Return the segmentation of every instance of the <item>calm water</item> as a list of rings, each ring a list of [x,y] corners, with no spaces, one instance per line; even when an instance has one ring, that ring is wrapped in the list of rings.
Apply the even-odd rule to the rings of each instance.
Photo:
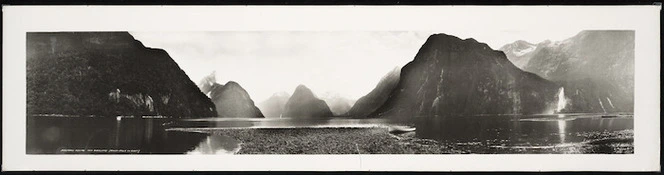
[[[126,118],[54,117],[31,116],[28,121],[27,153],[32,154],[192,154],[232,154],[241,149],[241,144],[232,138],[221,136],[211,136],[203,132],[182,132],[176,130],[184,128],[196,128],[203,131],[224,128],[287,128],[310,127],[370,127],[394,125],[398,123],[382,119],[316,119],[306,120],[284,119],[190,119],[184,120],[162,119]],[[567,149],[545,149],[563,145],[575,145],[588,141],[584,134],[590,133],[619,131],[633,129],[633,116],[606,116],[587,114],[570,114],[568,115],[499,116],[422,117],[418,117],[410,124],[416,127],[415,137],[434,140],[459,147],[467,147],[474,152],[481,153],[580,153],[588,152],[583,150],[574,152]],[[591,152],[612,153],[608,149]]]

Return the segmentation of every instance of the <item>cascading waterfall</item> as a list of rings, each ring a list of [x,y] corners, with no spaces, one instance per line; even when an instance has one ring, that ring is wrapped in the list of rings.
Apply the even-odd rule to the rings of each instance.
[[[559,113],[566,107],[567,103],[567,102],[564,91],[564,87],[561,87],[558,93],[557,101],[558,99],[557,106],[555,112],[555,113]],[[566,141],[566,120],[558,120],[558,132],[560,136],[560,143],[565,143]],[[558,118],[563,119],[561,118],[565,118],[565,114],[558,114]]]
[[[567,101],[565,97],[564,88],[565,87],[561,87],[558,94],[558,98],[557,107],[555,111],[556,113],[560,113],[566,106],[567,105]]]

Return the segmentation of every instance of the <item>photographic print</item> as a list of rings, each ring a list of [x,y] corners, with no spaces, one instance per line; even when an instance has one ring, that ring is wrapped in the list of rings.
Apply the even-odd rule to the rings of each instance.
[[[642,6],[256,6],[3,6],[3,170],[161,171],[526,171],[660,171],[660,81],[659,5]]]
[[[414,31],[314,32],[295,31],[167,32],[27,32],[27,154],[543,154],[632,154],[634,150],[634,30],[582,30],[562,40],[527,41],[519,39],[506,43],[490,43],[443,33]],[[548,32],[539,32],[545,39]]]

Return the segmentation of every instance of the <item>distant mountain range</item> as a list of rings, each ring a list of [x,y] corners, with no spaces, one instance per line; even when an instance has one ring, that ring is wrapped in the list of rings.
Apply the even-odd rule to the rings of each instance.
[[[329,92],[327,92],[320,96],[320,99],[324,100],[329,107],[334,116],[339,116],[344,114],[348,112],[351,108],[351,106],[356,102],[354,101],[344,97],[337,93]]]
[[[526,41],[520,40],[518,40],[513,43],[509,44],[506,45],[500,48],[499,50],[503,51],[509,60],[516,66],[523,69],[524,66],[527,65],[534,52],[537,48],[541,48],[542,47],[538,47],[538,45],[530,43]]]
[[[282,115],[283,118],[321,118],[334,117],[332,112],[325,101],[318,98],[314,94],[310,89],[303,85],[296,86],[296,88],[291,97],[290,97],[285,105],[283,114]]]
[[[570,112],[633,112],[634,100],[634,31],[616,31],[606,30],[598,31],[583,31],[572,37],[559,42],[545,41],[536,45],[534,49],[529,49],[521,56],[509,53],[518,52],[515,45],[527,45],[520,41],[501,47],[509,59],[516,63],[520,63],[522,69],[536,74],[549,80],[557,82],[565,87],[565,96],[571,100],[565,111]]]
[[[258,108],[262,111],[266,118],[280,118],[284,110],[286,104],[291,95],[286,92],[280,92],[274,94],[266,100],[260,103],[259,102]]]
[[[421,47],[413,60],[401,68],[396,68],[385,75],[371,92],[354,102],[337,94],[329,93],[318,97],[304,85],[299,85],[291,95],[285,92],[278,93],[256,106],[246,90],[236,82],[230,81],[224,85],[216,82],[215,73],[205,77],[196,86],[165,51],[146,47],[126,32],[83,32],[27,33],[27,114],[119,115],[163,115],[181,117],[324,118],[336,116],[360,118],[374,117],[405,118],[424,116],[520,114],[550,113],[557,104],[559,91],[563,93],[566,103],[562,112],[632,112],[634,105],[634,31],[583,31],[570,38],[559,42],[546,41],[536,44],[520,40],[501,47],[499,51],[493,50],[487,45],[472,39],[462,39],[446,34],[431,35]]]
[[[265,118],[261,111],[257,108],[247,92],[237,82],[231,81],[228,82],[224,85],[216,83],[215,72],[203,78],[199,84],[199,87],[203,93],[207,94],[215,105],[218,117],[229,118]]]
[[[509,61],[503,52],[493,50],[487,45],[472,39],[463,40],[456,37],[444,34],[436,34],[429,37],[416,55],[414,60],[405,65],[401,70],[400,79],[395,89],[390,92],[385,103],[369,116],[376,117],[405,118],[421,116],[466,115],[497,114],[535,114],[544,112],[554,103],[559,86],[534,74],[520,70]]]
[[[214,105],[196,86],[169,55],[164,50],[148,48],[125,32],[28,32],[27,37],[27,65],[26,69],[27,91],[27,114],[103,115],[111,116],[118,115],[162,115],[178,117],[209,117],[216,116]]]

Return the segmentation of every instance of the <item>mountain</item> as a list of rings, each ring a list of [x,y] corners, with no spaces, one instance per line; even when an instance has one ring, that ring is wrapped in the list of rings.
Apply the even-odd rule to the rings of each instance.
[[[552,107],[556,101],[556,94],[559,89],[558,85],[531,73],[525,72],[516,67],[508,60],[503,52],[493,50],[487,45],[472,39],[462,40],[454,36],[443,34],[436,34],[430,36],[420,49],[413,60],[405,65],[401,70],[400,79],[396,87],[389,95],[385,103],[369,116],[374,117],[407,118],[422,116],[462,115],[501,114],[530,114],[541,113]]]
[[[389,96],[397,85],[399,81],[399,79],[401,68],[396,67],[382,78],[373,90],[366,95],[360,98],[344,116],[357,117],[365,117],[373,112],[386,102]]]
[[[527,64],[523,66],[523,70],[534,73],[544,78],[557,82],[565,87],[565,95],[570,102],[564,111],[571,112],[633,112],[634,100],[634,65],[635,35],[634,31],[613,31],[609,30],[599,31],[589,30],[583,31],[572,37],[562,41],[556,42],[546,41],[539,44],[536,50],[531,53],[531,57]]]
[[[328,92],[319,97],[325,101],[328,105],[332,113],[336,116],[342,115],[349,111],[351,107],[354,102],[351,100],[344,97],[337,93]]]
[[[333,115],[326,102],[317,98],[312,91],[303,85],[299,85],[295,90],[292,96],[288,100],[286,104],[283,112],[282,117],[287,118],[317,118],[332,117]]]
[[[523,68],[529,61],[533,54],[532,53],[538,48],[537,45],[521,40],[519,40],[512,43],[506,45],[500,48],[499,50],[503,51],[509,60],[516,66],[520,68]]]
[[[208,95],[216,107],[217,115],[218,117],[233,118],[264,118],[264,116],[260,110],[254,105],[254,101],[250,98],[249,94],[237,82],[229,81],[224,85],[214,82],[217,79],[214,77],[215,73],[213,73],[203,78],[199,83],[199,87],[202,92]]]
[[[213,103],[200,92],[196,86],[172,58],[163,50],[146,47],[127,32],[28,32],[27,36],[27,65],[26,69],[27,91],[27,114],[36,114],[99,115],[105,116],[124,115],[162,115],[178,117],[207,117],[216,115]]]
[[[266,118],[280,118],[282,113],[283,113],[285,106],[287,102],[291,95],[285,92],[279,92],[281,93],[276,93],[274,94],[266,100],[258,104],[258,108],[262,111]]]

